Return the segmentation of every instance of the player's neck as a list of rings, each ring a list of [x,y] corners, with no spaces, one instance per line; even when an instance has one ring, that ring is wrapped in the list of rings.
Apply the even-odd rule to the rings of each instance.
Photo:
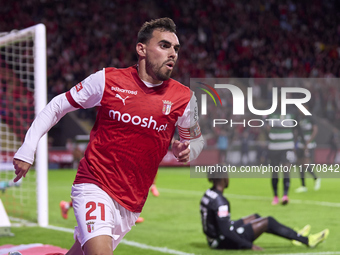
[[[225,187],[219,183],[217,185],[216,183],[213,187],[213,189],[220,191],[222,194],[223,192]]]
[[[142,62],[140,61],[137,65],[137,70],[139,77],[141,80],[150,84],[157,85],[161,84],[164,81],[159,80],[155,78],[151,75],[146,72],[146,68],[144,62]]]

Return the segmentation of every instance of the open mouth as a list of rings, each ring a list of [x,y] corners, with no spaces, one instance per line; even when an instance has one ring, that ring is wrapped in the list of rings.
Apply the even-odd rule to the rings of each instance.
[[[171,61],[171,62],[166,63],[166,66],[170,68],[171,70],[174,66],[174,62]]]

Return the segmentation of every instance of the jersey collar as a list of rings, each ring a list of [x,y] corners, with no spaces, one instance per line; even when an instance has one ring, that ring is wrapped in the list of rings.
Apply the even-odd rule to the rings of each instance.
[[[137,65],[133,65],[135,66],[132,66],[132,70],[131,72],[132,76],[139,87],[147,94],[154,93],[154,92],[158,92],[164,89],[168,86],[169,82],[170,79],[165,81],[160,85],[155,87],[147,87],[144,83],[140,78],[138,74],[137,67]]]

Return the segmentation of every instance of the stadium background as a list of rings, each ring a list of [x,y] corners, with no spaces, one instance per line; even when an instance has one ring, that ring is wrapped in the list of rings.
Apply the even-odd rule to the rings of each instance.
[[[181,49],[179,58],[173,78],[187,85],[190,83],[190,78],[221,77],[258,78],[265,77],[274,78],[281,77],[322,78],[331,77],[338,78],[340,74],[340,24],[339,19],[340,3],[334,0],[318,1],[275,1],[271,0],[245,1],[176,1],[172,0],[162,1],[48,1],[13,1],[5,0],[1,2],[0,15],[0,31],[9,31],[13,29],[21,29],[43,22],[47,29],[48,100],[58,94],[66,91],[90,74],[107,66],[124,67],[135,64],[136,60],[134,45],[138,29],[143,22],[153,18],[167,16],[172,18],[177,25]],[[69,137],[74,142],[76,135],[87,135],[95,117],[95,109],[84,111],[80,110],[67,116],[49,132],[51,168],[67,167],[71,165],[67,143]],[[318,149],[327,157],[329,147],[328,143],[333,129],[337,135],[340,127],[340,86],[335,86],[311,87],[313,115],[317,117],[320,130],[317,139]],[[229,149],[237,152],[241,140],[242,130],[228,130]],[[216,150],[217,140],[215,134],[204,133],[206,129],[202,129],[207,141],[208,149]],[[261,135],[254,133],[249,137],[251,145],[261,140]],[[260,95],[267,95],[269,88],[260,86],[259,91]],[[340,162],[340,158],[336,157],[336,162]]]
[[[66,91],[92,73],[107,66],[126,67],[136,63],[135,43],[136,35],[141,24],[149,19],[166,16],[173,18],[177,25],[179,39],[181,43],[181,50],[173,78],[189,86],[190,78],[221,77],[255,78],[298,77],[304,78],[309,77],[340,77],[339,45],[340,35],[339,15],[340,3],[334,0],[320,1],[273,1],[269,0],[243,1],[142,1],[91,1],[87,3],[80,1],[14,1],[4,0],[0,12],[0,31],[25,28],[43,22],[47,28],[48,100],[58,94]],[[338,132],[340,125],[340,99],[339,87],[333,86],[311,87],[313,111],[313,115],[321,117],[327,131],[317,137],[319,147],[326,148],[330,137],[330,129],[335,126]],[[95,109],[79,111],[66,117],[49,132],[50,147],[65,147],[68,138],[74,139],[76,134],[88,134],[95,117]],[[238,141],[240,137],[240,132],[229,132],[229,140]],[[265,97],[270,89],[262,86],[259,90],[260,96]],[[214,147],[217,139],[206,134],[209,139],[208,145]],[[251,134],[250,141],[258,139],[257,134]],[[73,129],[68,128],[71,122]]]

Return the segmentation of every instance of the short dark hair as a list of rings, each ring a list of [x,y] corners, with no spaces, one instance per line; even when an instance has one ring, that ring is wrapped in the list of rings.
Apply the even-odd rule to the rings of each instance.
[[[158,29],[163,32],[163,31],[167,31],[171,32],[176,33],[176,26],[173,20],[167,17],[163,18],[161,18],[149,21],[144,23],[138,33],[137,42],[137,43],[141,43],[145,44],[146,43],[152,38],[152,34],[155,29]]]
[[[228,178],[229,178],[229,176],[228,172],[208,172],[207,175],[208,181],[213,183],[213,184],[217,183],[223,179]]]

